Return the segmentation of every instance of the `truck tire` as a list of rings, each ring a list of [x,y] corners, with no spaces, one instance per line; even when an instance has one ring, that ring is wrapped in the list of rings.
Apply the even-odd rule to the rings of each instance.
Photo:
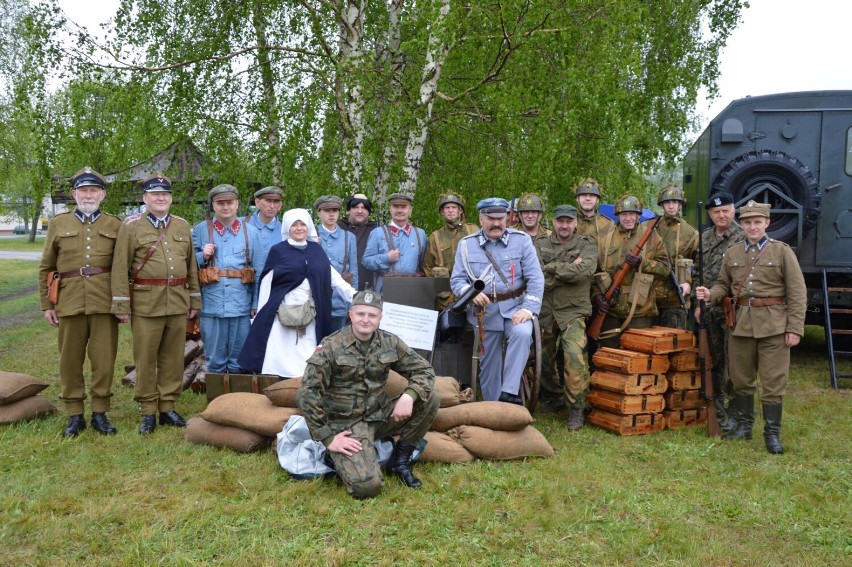
[[[800,204],[803,208],[803,237],[817,222],[820,215],[821,199],[816,178],[807,166],[796,158],[777,150],[762,150],[745,153],[728,163],[719,173],[712,186],[711,195],[718,192],[728,192],[734,196],[735,201],[739,201],[762,185],[768,185]],[[798,218],[795,214],[773,213],[768,233],[770,237],[791,244],[796,244],[798,224]],[[773,208],[789,208],[788,204],[772,193],[761,194],[758,200],[770,203]]]

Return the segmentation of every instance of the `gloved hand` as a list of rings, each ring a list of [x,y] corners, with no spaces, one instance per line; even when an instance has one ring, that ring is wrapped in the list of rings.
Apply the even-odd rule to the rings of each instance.
[[[607,313],[611,306],[609,302],[604,298],[603,294],[599,293],[593,296],[593,304],[596,309],[600,312]]]
[[[633,268],[638,270],[641,264],[642,260],[641,255],[635,255],[629,252],[625,257],[625,262]]]

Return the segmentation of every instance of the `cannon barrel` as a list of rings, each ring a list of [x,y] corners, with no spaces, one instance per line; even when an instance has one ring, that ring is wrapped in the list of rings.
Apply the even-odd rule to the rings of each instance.
[[[450,307],[450,311],[455,314],[463,314],[465,311],[467,306],[479,293],[485,289],[485,282],[481,280],[475,280],[471,286],[459,297],[456,300]]]

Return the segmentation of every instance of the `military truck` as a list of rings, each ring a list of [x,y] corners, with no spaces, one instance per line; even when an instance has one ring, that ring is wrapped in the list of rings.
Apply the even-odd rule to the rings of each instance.
[[[737,207],[752,199],[772,204],[769,236],[788,243],[796,252],[809,289],[807,323],[827,325],[826,310],[832,312],[828,326],[852,331],[852,313],[842,313],[852,307],[852,231],[852,91],[811,91],[748,97],[733,101],[713,120],[687,153],[683,168],[683,183],[689,204],[687,212],[691,223],[697,223],[696,201],[706,201],[716,192],[728,192],[734,196]],[[845,343],[844,350],[852,350],[852,334],[839,332],[834,342]]]

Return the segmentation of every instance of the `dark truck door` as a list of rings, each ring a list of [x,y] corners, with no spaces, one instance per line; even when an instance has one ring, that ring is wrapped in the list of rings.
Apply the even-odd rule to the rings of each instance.
[[[815,263],[822,266],[852,266],[852,109],[824,110],[821,136],[819,185],[822,196],[822,212],[818,227]]]

